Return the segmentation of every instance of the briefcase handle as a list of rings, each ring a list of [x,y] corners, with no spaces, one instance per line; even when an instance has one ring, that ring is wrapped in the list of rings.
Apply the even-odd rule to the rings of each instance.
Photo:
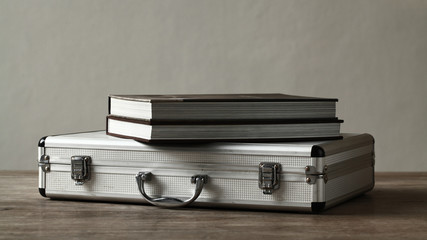
[[[206,184],[208,179],[208,175],[196,175],[191,177],[191,183],[196,185],[194,193],[192,197],[186,200],[182,200],[177,198],[169,197],[163,197],[153,198],[149,196],[145,193],[144,186],[144,181],[150,181],[152,176],[152,172],[139,172],[136,176],[136,181],[138,185],[138,188],[144,199],[148,202],[156,206],[169,208],[176,207],[183,207],[188,205],[195,201],[199,196],[202,191],[204,184]]]

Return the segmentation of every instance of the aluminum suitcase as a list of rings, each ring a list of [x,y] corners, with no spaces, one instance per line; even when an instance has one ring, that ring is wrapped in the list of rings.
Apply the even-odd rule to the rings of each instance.
[[[149,203],[162,207],[200,206],[314,212],[323,210],[371,190],[374,186],[374,138],[368,134],[343,134],[343,140],[316,142],[260,143],[229,143],[146,144],[131,140],[107,136],[103,131],[43,137],[40,141],[38,161],[39,171],[39,191],[42,196],[54,199],[66,199]]]

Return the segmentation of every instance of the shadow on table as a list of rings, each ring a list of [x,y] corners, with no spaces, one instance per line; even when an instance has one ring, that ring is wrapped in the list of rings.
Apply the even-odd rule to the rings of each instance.
[[[378,189],[346,202],[327,210],[321,214],[330,215],[347,215],[351,214],[358,215],[396,215],[409,214],[422,215],[426,216],[427,212],[427,189]]]

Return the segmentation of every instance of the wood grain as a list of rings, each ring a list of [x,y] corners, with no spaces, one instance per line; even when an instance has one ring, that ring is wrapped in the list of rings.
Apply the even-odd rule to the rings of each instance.
[[[0,239],[165,239],[307,239],[427,239],[427,173],[376,173],[376,188],[369,193],[319,214],[307,214],[280,212],[271,212],[225,209],[188,208],[182,209],[164,209],[146,205],[51,200],[40,196],[37,187],[37,172],[0,172]]]

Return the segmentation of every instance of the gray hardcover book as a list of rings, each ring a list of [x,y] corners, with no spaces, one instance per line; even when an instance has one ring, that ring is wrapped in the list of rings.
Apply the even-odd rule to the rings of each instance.
[[[374,184],[374,138],[368,134],[343,134],[342,140],[310,142],[264,143],[234,143],[230,142],[178,144],[146,144],[132,140],[107,136],[104,131],[44,137],[39,141],[39,189],[42,196],[55,199],[98,200],[123,202],[148,203],[163,207],[201,206],[315,212],[328,208],[373,189]]]

